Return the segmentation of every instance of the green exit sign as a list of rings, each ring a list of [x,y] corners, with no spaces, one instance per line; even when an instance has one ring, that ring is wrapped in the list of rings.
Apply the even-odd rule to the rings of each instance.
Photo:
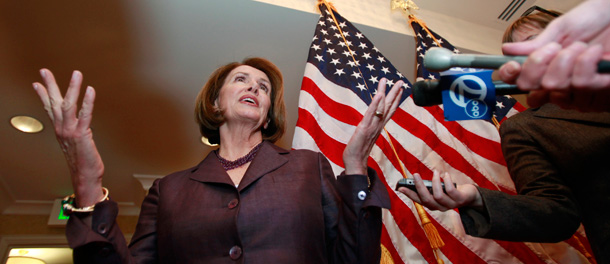
[[[49,216],[48,223],[49,226],[62,227],[66,225],[69,218],[69,216],[64,213],[63,206],[63,199],[55,199]]]

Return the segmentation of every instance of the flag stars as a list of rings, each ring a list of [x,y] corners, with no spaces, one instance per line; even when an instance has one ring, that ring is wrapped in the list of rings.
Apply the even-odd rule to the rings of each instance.
[[[364,43],[360,43],[358,46],[362,49],[367,49],[368,48],[366,44]]]
[[[347,26],[346,23],[347,22],[342,22],[338,25],[342,28],[343,28]]]
[[[319,45],[315,44],[313,44],[312,46],[312,50],[313,49],[317,51],[321,49]]]
[[[335,30],[335,32],[338,28],[334,25],[331,25],[331,29]]]
[[[380,50],[374,46],[372,49],[377,52],[378,52],[379,54]]]
[[[332,59],[332,61],[330,63],[336,66],[337,64],[341,64],[340,63],[339,59]]]
[[[316,36],[315,34],[312,40],[312,42],[315,42],[318,38],[317,34]]]
[[[351,60],[348,62],[346,63],[351,67],[352,67],[356,66],[356,62],[355,62]]]
[[[404,89],[410,88],[410,87],[407,82],[404,82],[402,86]]]
[[[381,56],[378,56],[377,60],[381,63],[385,62],[385,58]]]
[[[429,74],[428,77],[428,79],[435,80],[436,78],[433,74]]]
[[[370,81],[374,84],[378,82],[378,77],[374,76],[370,76],[372,77],[368,80]]]
[[[388,68],[386,67],[382,67],[381,71],[382,71],[386,74],[388,74],[390,72]]]
[[[371,58],[370,53],[365,53],[361,56],[366,59],[370,59]]]
[[[323,57],[320,55],[316,55],[315,58],[320,62],[324,61]]]
[[[326,30],[322,29],[319,31],[324,35],[328,35],[328,32]]]
[[[325,25],[325,22],[321,20],[319,20],[318,25],[323,26]]]
[[[358,32],[357,32],[355,36],[359,39],[363,38],[364,37],[362,33]]]
[[[387,80],[387,83],[386,84],[390,87],[394,85],[394,81],[392,80]]]
[[[328,45],[329,45],[333,42],[330,40],[325,38],[323,41],[324,42]]]
[[[398,78],[402,78],[401,79],[405,77],[398,71],[395,73],[400,77]]]
[[[496,104],[496,108],[500,108],[501,109],[505,107],[503,103],[499,101],[497,101]]]
[[[366,69],[367,67],[370,71],[374,71],[375,70],[374,65],[368,64],[367,63]]]
[[[337,33],[334,34],[335,38],[341,38],[341,34]]]
[[[356,87],[360,89],[362,91],[366,90],[366,86],[364,84],[360,83],[356,86]]]
[[[344,74],[346,73],[342,70],[344,69],[341,69],[337,68],[336,72],[333,74],[341,76],[343,74]]]
[[[359,72],[354,72],[350,75],[356,78],[357,79],[362,78],[361,73]]]

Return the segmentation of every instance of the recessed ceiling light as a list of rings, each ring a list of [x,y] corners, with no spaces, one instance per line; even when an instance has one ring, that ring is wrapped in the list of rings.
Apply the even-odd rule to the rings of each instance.
[[[206,144],[204,145],[213,146],[218,146],[218,144],[211,144],[207,138],[202,136],[201,139],[202,143]]]
[[[44,128],[42,123],[36,119],[28,116],[13,116],[10,121],[12,126],[17,129],[23,132],[28,133],[37,133],[43,130],[43,128]]]

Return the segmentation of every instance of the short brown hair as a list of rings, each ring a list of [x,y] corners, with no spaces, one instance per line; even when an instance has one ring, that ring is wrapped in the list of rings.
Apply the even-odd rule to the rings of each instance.
[[[225,120],[221,112],[215,106],[215,102],[228,75],[232,70],[242,65],[250,66],[259,70],[266,74],[269,79],[271,86],[271,92],[270,96],[271,104],[268,113],[268,118],[269,122],[266,129],[262,129],[263,140],[274,142],[281,138],[285,131],[285,105],[283,99],[283,78],[281,73],[277,66],[276,66],[267,59],[254,57],[256,58],[248,58],[241,62],[233,62],[220,67],[213,72],[197,96],[195,110],[195,118],[200,128],[201,134],[208,139],[211,144],[220,144],[220,140],[219,127],[223,124]]]
[[[550,10],[546,10],[546,12],[539,12],[531,14],[521,17],[513,22],[506,30],[503,36],[503,43],[514,42],[512,35],[513,35],[514,31],[526,24],[536,26],[542,29],[546,28],[547,25],[554,19],[562,13],[556,11]]]

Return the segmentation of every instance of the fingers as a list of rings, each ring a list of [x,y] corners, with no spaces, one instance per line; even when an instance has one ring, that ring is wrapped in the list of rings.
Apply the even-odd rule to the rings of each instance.
[[[531,53],[527,60],[523,63],[521,71],[519,77],[516,81],[516,83],[521,89],[526,90],[532,90],[539,89],[540,87],[541,78],[547,70],[552,59],[560,52],[561,48],[560,44],[554,43],[549,43],[542,48],[535,51]]]
[[[68,89],[62,102],[61,107],[63,118],[63,124],[61,128],[70,130],[75,128],[79,122],[76,116],[77,106],[77,102],[79,97],[80,89],[82,82],[82,74],[78,71],[74,71],[71,78]]]
[[[572,79],[573,67],[579,56],[583,52],[587,49],[587,45],[581,42],[577,42],[560,51],[551,61],[541,80],[541,86],[549,90],[565,90],[571,86]]]
[[[600,89],[604,88],[608,89],[610,85],[610,74],[597,74],[597,63],[602,59],[603,53],[603,49],[601,45],[591,45],[583,52],[578,57],[575,63],[573,72],[572,85],[578,89]]]
[[[52,119],[57,130],[58,125],[63,122],[63,118],[61,112],[61,104],[63,103],[63,99],[61,95],[60,91],[52,72],[47,69],[41,69],[40,72],[41,76],[46,87],[49,99],[49,107],[52,114]]]
[[[81,109],[78,116],[78,123],[77,130],[83,131],[89,129],[92,118],[93,107],[96,94],[94,88],[89,85],[86,89]]]
[[[515,80],[518,78],[521,71],[521,64],[515,61],[510,61],[502,65],[498,71],[500,79],[504,82],[507,83],[515,83]]]
[[[381,117],[385,116],[385,107],[383,103],[381,102],[384,102],[386,85],[387,84],[387,80],[386,78],[382,78],[379,82],[376,92],[376,93],[369,107],[370,109],[368,110],[374,109],[375,113],[382,113]]]
[[[33,87],[40,99],[43,104],[43,106],[49,117],[54,122],[54,118],[53,113],[51,109],[50,100],[47,90],[43,85],[37,82],[35,82],[34,84],[33,82]]]
[[[400,104],[400,103],[404,89],[402,89],[404,82],[400,79],[392,88],[389,94],[387,95],[386,100],[385,107],[386,105],[385,113],[384,118],[385,116],[384,124],[388,122],[389,121]]]

